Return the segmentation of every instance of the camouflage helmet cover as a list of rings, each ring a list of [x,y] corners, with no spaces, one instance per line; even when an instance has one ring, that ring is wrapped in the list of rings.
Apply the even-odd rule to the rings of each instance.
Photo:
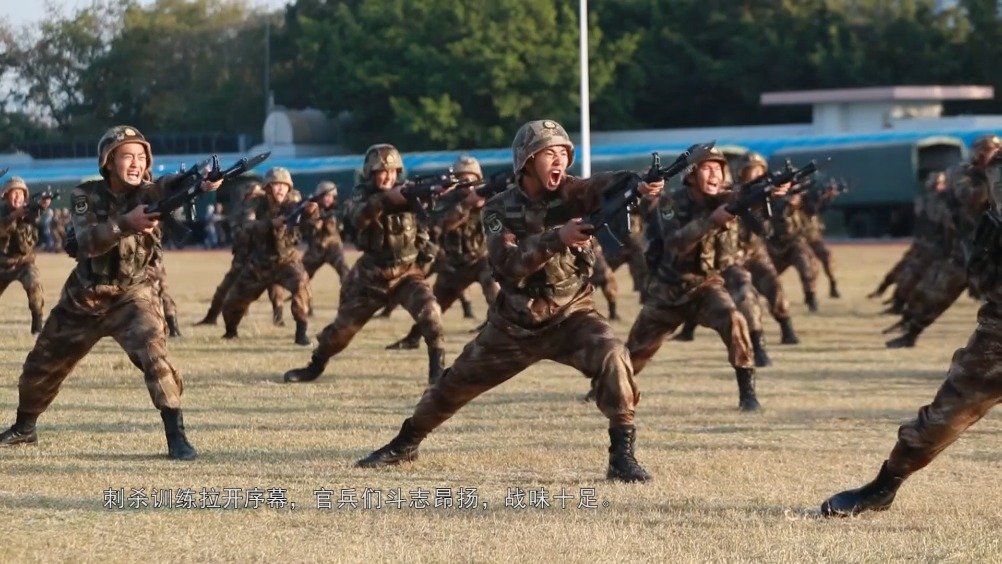
[[[705,162],[717,162],[721,164],[724,183],[730,182],[730,176],[728,162],[725,155],[714,146],[705,157],[693,163],[689,166],[683,179],[683,184],[687,186],[694,186],[695,172],[700,165]]]
[[[119,125],[108,129],[100,139],[98,145],[98,165],[101,176],[107,179],[107,173],[105,169],[111,154],[116,148],[127,143],[139,143],[144,147],[147,159],[146,168],[143,176],[144,180],[152,180],[151,172],[153,161],[151,146],[140,132],[131,126]]]
[[[403,160],[398,150],[392,144],[374,144],[366,150],[364,158],[362,173],[363,178],[369,178],[374,171],[397,169],[399,174],[403,169]]]
[[[558,123],[552,120],[534,120],[526,123],[518,129],[512,144],[513,170],[517,174],[522,170],[529,158],[543,149],[554,146],[564,146],[568,149],[569,155],[568,167],[574,162],[574,145],[564,128]]]
[[[14,176],[9,179],[4,183],[2,193],[0,197],[6,198],[8,194],[15,190],[23,190],[26,198],[29,192],[28,188],[22,177]]]
[[[453,165],[453,172],[457,175],[465,173],[474,174],[478,180],[483,180],[483,174],[481,166],[478,160],[472,156],[464,155],[460,155]]]
[[[318,183],[315,189],[315,194],[320,194],[333,193],[334,197],[338,195],[338,189],[336,185],[333,181],[325,180]]]
[[[265,190],[270,185],[279,183],[286,184],[291,191],[294,187],[294,185],[290,171],[286,168],[282,167],[273,167],[266,172],[264,180],[265,184]]]
[[[764,170],[768,171],[768,163],[762,154],[750,150],[742,159],[740,165],[739,174],[743,174],[745,170],[755,166],[761,166]]]

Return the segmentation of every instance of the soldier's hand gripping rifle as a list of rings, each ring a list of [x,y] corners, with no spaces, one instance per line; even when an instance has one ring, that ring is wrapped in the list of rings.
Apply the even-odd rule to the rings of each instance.
[[[286,229],[291,229],[299,225],[306,210],[310,205],[312,203],[319,203],[328,192],[318,192],[313,194],[296,205],[296,206],[285,218],[285,223]]]
[[[440,199],[438,205],[438,209],[450,208],[462,201],[471,193],[476,193],[478,197],[486,200],[491,198],[506,189],[513,178],[513,173],[506,171],[498,171],[485,180],[476,180],[459,183]]]
[[[783,169],[777,172],[768,173],[744,185],[740,190],[737,199],[724,205],[727,212],[740,218],[750,230],[760,235],[765,232],[761,222],[751,210],[756,207],[762,206],[767,219],[772,217],[771,201],[773,197],[773,193],[779,186],[789,183],[797,184],[807,181],[818,169],[816,161],[812,160],[805,167],[796,168],[788,161]]]
[[[428,210],[436,198],[450,187],[459,182],[450,166],[445,173],[435,173],[416,176],[409,179],[401,186],[400,192],[411,206],[416,214],[423,219],[428,217]]]
[[[662,180],[666,181],[682,172],[688,167],[707,156],[715,144],[715,140],[707,143],[692,145],[667,167],[661,167],[660,156],[657,152],[652,153],[652,165],[645,175],[631,174],[626,181],[607,193],[601,208],[586,218],[584,222],[593,225],[591,232],[598,240],[604,251],[608,253],[615,253],[624,246],[626,240],[629,236],[630,206],[635,205],[640,196],[639,189],[641,182],[650,183]]]
[[[203,182],[225,181],[239,176],[265,161],[270,155],[270,151],[249,158],[243,157],[226,170],[221,170],[216,154],[204,161],[193,166],[170,183],[167,188],[168,195],[163,199],[146,206],[144,210],[146,214],[160,214],[160,220],[170,227],[176,242],[181,243],[191,231],[175,219],[172,213],[181,208],[191,206],[205,191],[202,186]]]

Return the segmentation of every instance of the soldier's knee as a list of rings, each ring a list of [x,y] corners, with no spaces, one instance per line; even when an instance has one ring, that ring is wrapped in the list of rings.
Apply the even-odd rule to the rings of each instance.
[[[178,372],[163,356],[154,356],[144,360],[145,367],[144,372],[145,379],[154,405],[159,409],[180,409],[180,397],[183,391],[183,383]]]

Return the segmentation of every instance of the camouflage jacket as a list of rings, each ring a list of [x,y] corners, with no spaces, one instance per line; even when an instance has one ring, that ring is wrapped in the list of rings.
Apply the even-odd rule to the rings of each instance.
[[[336,201],[332,208],[321,210],[313,221],[307,222],[307,229],[304,235],[308,242],[309,247],[308,252],[313,253],[322,253],[331,248],[342,244],[340,229],[340,223],[337,213]]]
[[[810,225],[810,218],[803,208],[790,206],[788,200],[780,199],[773,203],[773,215],[770,222],[769,235],[766,241],[769,249],[774,252],[782,253],[788,251],[798,240],[803,238],[807,235]]]
[[[956,234],[953,240],[952,254],[954,259],[958,261],[963,260],[963,246],[973,234],[983,214],[989,207],[990,200],[993,187],[988,174],[979,170],[969,163],[962,163],[953,167],[947,172],[948,184],[948,191],[947,202],[951,209],[953,220],[956,230]]]
[[[436,207],[433,214],[433,219],[445,259],[451,266],[460,267],[473,264],[487,257],[486,240],[482,220],[482,208],[469,205],[461,201],[444,207]]]
[[[248,253],[249,262],[259,268],[267,268],[279,264],[285,264],[301,260],[301,254],[297,247],[300,239],[299,227],[288,229],[284,223],[279,227],[274,227],[273,220],[277,218],[284,218],[293,211],[298,204],[287,197],[281,204],[276,204],[266,197],[262,197],[255,214],[256,219],[246,227],[246,232],[249,246]],[[311,221],[315,216],[308,215],[303,218]]]
[[[597,173],[588,179],[566,177],[554,192],[546,192],[540,200],[532,201],[522,187],[514,184],[488,201],[482,213],[489,262],[500,285],[500,295],[491,307],[490,321],[511,334],[526,335],[552,327],[573,313],[595,309],[591,297],[593,289],[589,281],[596,256],[589,245],[578,250],[567,247],[559,238],[559,229],[572,218],[585,216],[599,209],[603,192],[626,180],[631,173]]]
[[[35,250],[39,237],[37,222],[38,214],[29,211],[26,215],[20,218],[12,217],[12,211],[5,202],[0,205],[0,271],[17,268],[24,265],[33,263],[35,258]]]
[[[389,202],[388,193],[368,184],[357,186],[353,191],[347,212],[347,217],[355,234],[355,244],[363,253],[362,261],[373,264],[379,268],[392,268],[415,262],[421,249],[427,238],[427,232],[420,228],[416,212],[407,204],[396,204]]]
[[[648,295],[656,302],[669,306],[680,305],[690,300],[697,290],[707,284],[721,282],[720,271],[732,265],[741,263],[743,258],[738,221],[732,221],[724,227],[717,226],[710,217],[721,201],[716,199],[707,202],[697,201],[687,187],[662,195],[656,213],[651,216],[647,230],[647,245],[659,258],[656,263],[650,265],[653,274]]]

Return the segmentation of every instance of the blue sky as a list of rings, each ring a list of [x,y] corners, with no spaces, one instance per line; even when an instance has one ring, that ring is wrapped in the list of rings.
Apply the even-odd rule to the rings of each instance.
[[[46,5],[52,5],[61,13],[67,13],[91,4],[93,0],[0,0],[0,16],[17,25],[34,24],[46,16]],[[270,8],[280,8],[293,0],[245,0],[246,4]],[[140,0],[144,4],[150,4],[153,0]]]

